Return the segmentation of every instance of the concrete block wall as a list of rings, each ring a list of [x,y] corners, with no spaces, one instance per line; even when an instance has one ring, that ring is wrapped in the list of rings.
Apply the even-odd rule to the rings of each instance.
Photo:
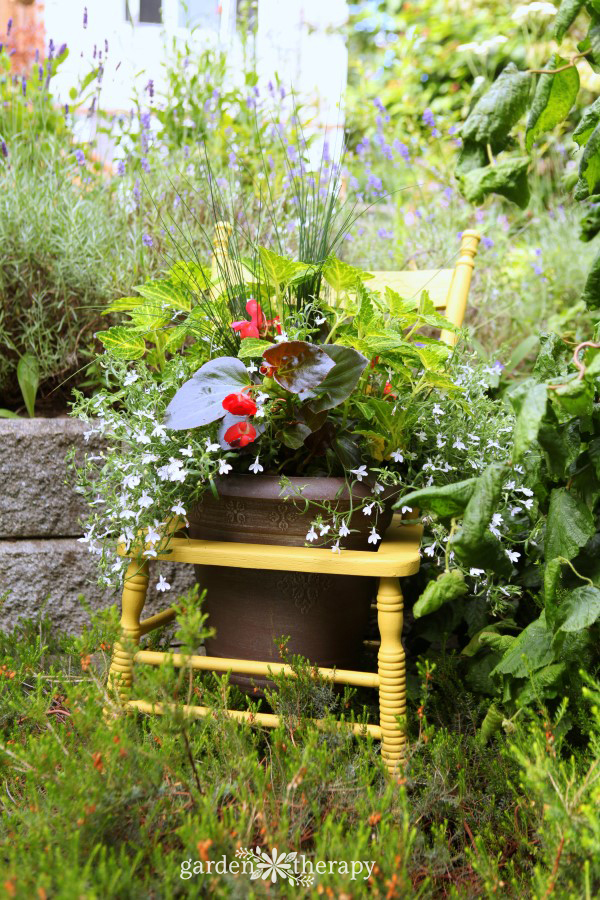
[[[9,632],[21,616],[34,617],[42,607],[59,630],[76,635],[90,619],[78,598],[82,594],[93,609],[105,608],[120,601],[118,595],[98,586],[94,557],[78,539],[83,534],[79,521],[85,510],[81,499],[69,485],[65,457],[72,445],[83,450],[85,426],[72,418],[0,420],[0,628]],[[157,595],[152,577],[144,617],[163,609],[194,583],[193,567],[184,565],[164,565],[163,570],[172,587],[170,592]]]

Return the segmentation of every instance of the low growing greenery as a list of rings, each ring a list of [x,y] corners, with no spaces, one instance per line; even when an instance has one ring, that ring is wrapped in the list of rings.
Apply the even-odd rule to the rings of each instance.
[[[192,676],[183,669],[140,670],[134,695],[166,699],[191,697],[215,710],[209,718],[190,722],[174,712],[161,717],[120,716],[102,684],[117,623],[114,610],[100,616],[80,639],[57,638],[48,621],[22,621],[15,634],[2,636],[0,743],[3,777],[0,852],[5,897],[58,897],[214,896],[219,897],[305,896],[454,897],[595,896],[600,888],[599,772],[600,760],[600,689],[586,678],[582,690],[588,718],[579,749],[571,754],[563,737],[564,703],[554,716],[540,706],[507,725],[508,733],[485,747],[474,732],[479,707],[464,689],[450,657],[436,669],[421,666],[408,716],[410,745],[407,769],[388,781],[375,743],[336,728],[331,714],[362,718],[370,710],[370,700],[340,695],[314,679],[309,666],[295,659],[296,679],[277,679],[280,693],[270,695],[271,704],[284,718],[272,732],[233,722],[223,712],[225,702],[245,708],[249,702],[214,676]],[[207,866],[248,847],[299,853],[310,862],[367,860],[376,863],[366,881],[364,872],[353,881],[337,868],[318,875],[312,885],[293,886],[279,877],[276,887],[238,875],[207,873]],[[176,623],[178,651],[191,652],[202,635],[202,618],[194,598],[188,597]],[[181,879],[182,862],[203,863],[204,873]],[[318,730],[305,718],[316,713],[327,717],[324,729]],[[150,645],[168,647],[169,639],[153,637]],[[109,728],[101,707],[108,709]]]

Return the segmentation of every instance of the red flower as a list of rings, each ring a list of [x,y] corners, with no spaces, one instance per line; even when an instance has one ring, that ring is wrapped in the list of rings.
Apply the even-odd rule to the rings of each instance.
[[[257,411],[257,405],[253,399],[243,392],[228,394],[221,403],[225,410],[235,415],[254,415]]]
[[[273,374],[277,371],[277,367],[264,364],[259,367],[259,372],[266,377],[273,377]]]
[[[391,382],[387,381],[384,387],[383,391],[383,395],[386,396],[391,394],[392,398],[396,396],[390,392],[392,392],[392,386]]]
[[[258,338],[261,331],[266,330],[268,324],[260,305],[255,299],[251,298],[246,305],[246,310],[250,316],[250,320],[244,320],[233,322],[231,326],[233,330],[239,332],[241,338],[246,338],[251,337]]]
[[[379,363],[380,356],[374,356],[371,360],[370,366],[372,370],[373,368],[374,370],[375,366]]]
[[[244,421],[235,424],[228,428],[224,435],[224,440],[233,447],[239,448],[243,448],[256,439],[257,435],[256,429],[248,421]]]
[[[231,326],[233,330],[239,332],[240,338],[259,338],[259,333],[258,328],[251,322],[244,320],[233,322]]]

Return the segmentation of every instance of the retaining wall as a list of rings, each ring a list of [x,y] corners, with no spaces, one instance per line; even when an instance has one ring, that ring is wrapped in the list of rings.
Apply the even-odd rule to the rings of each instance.
[[[43,419],[0,420],[0,626],[4,631],[12,629],[21,616],[34,617],[43,608],[58,628],[67,633],[79,633],[90,617],[78,598],[82,594],[92,609],[106,608],[119,600],[118,595],[97,586],[95,558],[78,539],[82,533],[79,521],[85,510],[82,500],[70,485],[65,462],[66,454],[71,447],[99,449],[99,445],[86,445],[83,436],[85,426],[76,420],[65,418]],[[144,617],[164,608],[194,583],[193,566],[163,564],[161,568],[171,585],[171,591],[156,595],[152,574]]]

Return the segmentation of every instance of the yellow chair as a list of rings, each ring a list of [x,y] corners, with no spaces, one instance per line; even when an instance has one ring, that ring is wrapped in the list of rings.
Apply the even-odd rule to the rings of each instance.
[[[328,549],[217,542],[175,537],[158,559],[190,564],[378,578],[377,617],[380,638],[377,673],[319,668],[320,674],[333,682],[377,689],[379,694],[379,724],[353,725],[355,733],[368,733],[381,741],[383,759],[391,775],[405,756],[406,736],[402,721],[406,711],[405,656],[401,640],[403,624],[403,596],[398,579],[416,573],[420,565],[421,526],[406,526],[396,517],[376,552],[344,550],[335,555]],[[131,700],[130,694],[135,664],[159,665],[169,657],[176,666],[188,666],[193,669],[228,672],[250,676],[266,676],[283,672],[294,675],[289,666],[258,661],[201,656],[184,657],[179,654],[134,649],[143,635],[172,621],[176,612],[171,608],[144,620],[140,618],[144,606],[149,576],[149,563],[132,560],[128,567],[122,596],[121,639],[115,646],[108,680],[125,708],[148,713],[163,713],[164,705],[147,700]],[[454,270],[395,272],[377,272],[370,286],[383,287],[389,285],[407,299],[426,287],[437,308],[446,308],[448,319],[458,326],[462,324],[479,235],[471,230],[463,234],[459,259]],[[272,714],[228,710],[233,718],[268,727],[275,727],[280,718]],[[223,225],[218,234],[216,251],[223,259],[227,252],[228,225]],[[209,707],[183,705],[185,715],[200,717],[210,714]],[[454,334],[444,331],[444,339],[451,345],[455,340]],[[118,552],[125,557],[129,556],[121,546]]]

